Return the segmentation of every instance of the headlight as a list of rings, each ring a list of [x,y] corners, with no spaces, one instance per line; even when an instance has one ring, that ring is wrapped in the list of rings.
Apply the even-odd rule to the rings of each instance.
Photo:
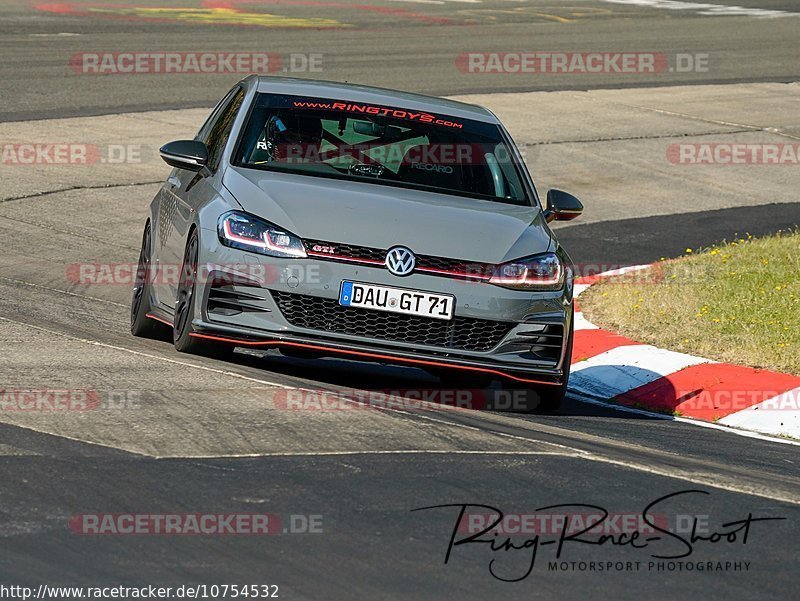
[[[558,289],[562,286],[564,278],[564,269],[558,257],[553,253],[547,253],[502,264],[496,267],[489,283],[504,287],[527,290]]]
[[[242,212],[232,211],[222,215],[219,220],[218,229],[219,238],[223,245],[275,257],[303,258],[307,256],[303,243],[299,238],[275,225],[254,216]]]

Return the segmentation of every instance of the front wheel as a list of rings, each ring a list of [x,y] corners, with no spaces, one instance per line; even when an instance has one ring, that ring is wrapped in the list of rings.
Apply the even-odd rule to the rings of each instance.
[[[222,344],[216,344],[191,336],[193,330],[194,310],[196,295],[198,289],[197,282],[199,247],[199,237],[195,229],[188,239],[181,270],[174,317],[173,332],[173,342],[176,349],[180,352],[225,358],[233,352],[233,346]]]

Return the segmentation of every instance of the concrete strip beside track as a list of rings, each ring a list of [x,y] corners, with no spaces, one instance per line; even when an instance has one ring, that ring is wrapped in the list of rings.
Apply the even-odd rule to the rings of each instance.
[[[800,139],[800,84],[739,84],[735,85],[573,92],[543,92],[461,96],[456,99],[487,105],[501,117],[522,149],[541,193],[552,187],[567,189],[584,200],[587,210],[580,223],[796,201],[800,180],[797,164],[764,165],[676,164],[667,155],[678,144],[797,144]],[[84,145],[100,159],[92,164],[22,164],[18,147],[6,148],[0,171],[4,185],[0,193],[0,202],[65,190],[160,182],[169,172],[158,156],[157,149],[168,140],[192,137],[208,113],[207,109],[181,110],[0,124],[0,142],[6,145],[55,143]],[[154,188],[117,192],[131,198],[152,196]]]

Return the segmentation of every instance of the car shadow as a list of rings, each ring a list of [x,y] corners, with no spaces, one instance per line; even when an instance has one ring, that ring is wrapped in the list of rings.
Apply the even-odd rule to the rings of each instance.
[[[673,412],[682,399],[670,381],[657,372],[634,365],[597,365],[581,368],[581,363],[573,364],[569,387],[570,393],[569,398],[575,401],[562,407],[562,414],[567,414],[571,406],[580,405],[580,414],[587,414],[583,408],[587,405],[594,407],[593,414],[605,415],[609,412],[619,413],[624,411],[628,418],[655,419],[673,418]]]
[[[331,357],[304,359],[283,356],[277,351],[256,351],[249,349],[237,349],[232,358],[234,362],[270,372],[319,382],[321,388],[331,386],[339,388],[397,395],[408,400],[409,408],[418,408],[420,393],[431,403],[451,404],[464,409],[495,411],[487,408],[487,400],[492,392],[499,389],[499,381],[455,384],[442,380],[421,369],[402,366],[363,362]],[[668,399],[676,399],[675,389],[659,374],[642,368],[626,366],[624,371],[618,366],[593,366],[574,371],[570,381],[570,388],[560,410],[552,415],[638,420],[669,419],[670,414],[652,415],[638,400],[639,392],[615,396],[613,392],[620,389],[652,388],[658,380],[659,407],[668,403]]]

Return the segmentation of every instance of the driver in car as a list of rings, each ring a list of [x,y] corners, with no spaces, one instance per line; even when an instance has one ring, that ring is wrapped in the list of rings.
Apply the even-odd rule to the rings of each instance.
[[[318,161],[320,156],[320,147],[322,140],[322,126],[319,118],[309,117],[300,117],[290,114],[284,115],[272,115],[268,120],[251,156],[251,162],[262,164],[274,162],[288,162],[293,160],[297,162]]]

